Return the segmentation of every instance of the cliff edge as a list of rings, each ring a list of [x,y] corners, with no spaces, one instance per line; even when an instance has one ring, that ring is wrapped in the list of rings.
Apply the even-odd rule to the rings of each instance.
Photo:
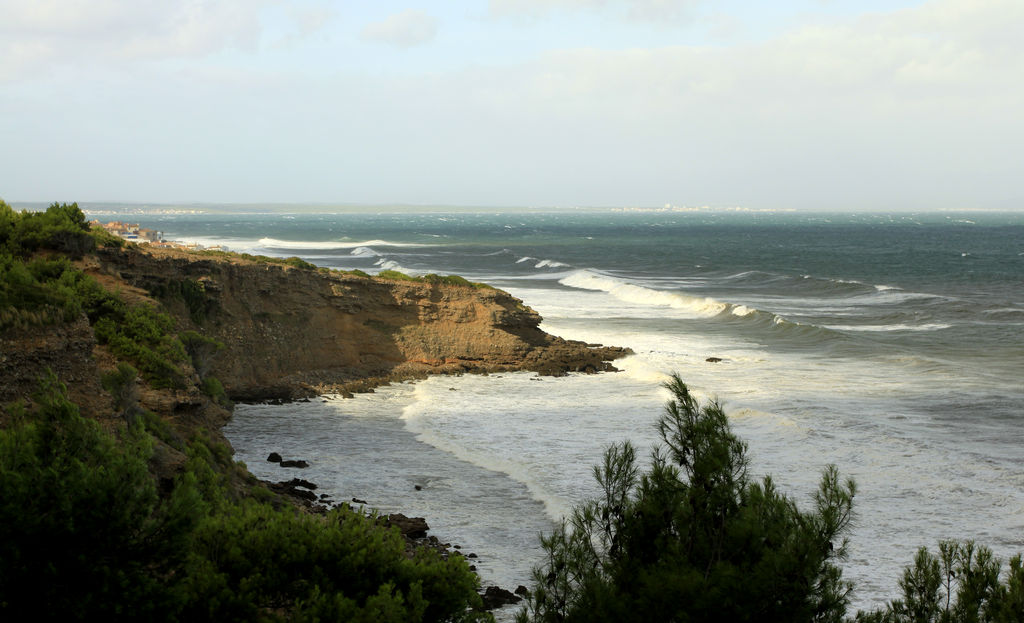
[[[119,288],[123,294],[157,298],[183,325],[223,342],[226,348],[213,359],[211,373],[221,381],[232,400],[291,398],[371,386],[377,383],[435,373],[484,372],[526,370],[553,375],[616,370],[609,362],[630,352],[623,348],[593,346],[552,336],[539,329],[541,317],[521,301],[501,290],[440,282],[370,278],[341,272],[249,260],[235,255],[203,255],[173,249],[103,248],[83,268],[109,288]]]

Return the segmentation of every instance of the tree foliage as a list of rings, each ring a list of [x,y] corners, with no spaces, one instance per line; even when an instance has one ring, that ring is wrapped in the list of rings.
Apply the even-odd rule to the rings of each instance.
[[[839,621],[844,615],[851,586],[842,580],[837,562],[844,557],[855,489],[852,480],[841,483],[835,466],[826,468],[811,511],[801,511],[793,500],[779,492],[769,477],[757,482],[749,478],[745,444],[732,433],[720,404],[699,405],[677,375],[666,386],[673,394],[657,426],[663,444],[654,452],[649,470],[639,469],[634,448],[628,442],[610,447],[595,474],[604,495],[577,506],[556,532],[541,539],[547,559],[535,573],[535,589],[519,621]]]
[[[49,375],[34,398],[35,409],[17,408],[10,426],[0,430],[0,620],[299,621],[488,621],[491,617],[479,610],[478,580],[461,557],[442,558],[435,550],[419,549],[409,552],[396,528],[386,529],[371,517],[343,506],[321,516],[239,495],[229,486],[225,473],[231,469],[230,450],[199,438],[188,449],[188,463],[169,494],[161,498],[147,466],[154,443],[143,426],[123,427],[118,437],[103,431],[97,422],[82,417],[56,378]],[[133,383],[133,369],[124,366],[107,378],[111,387]],[[118,393],[120,405],[131,403],[130,391]]]
[[[863,623],[1018,623],[1024,620],[1024,571],[1020,554],[1012,558],[1004,581],[1000,581],[1001,564],[987,547],[975,545],[973,541],[940,541],[938,556],[923,547],[919,549],[912,565],[906,568],[899,582],[902,598],[890,602],[884,609],[871,612],[859,612],[856,621]]]
[[[65,387],[52,375],[42,381],[32,414],[22,410],[13,426],[0,432],[0,618],[7,620],[90,620],[138,618],[159,620],[175,602],[176,571],[184,564],[191,530],[197,523],[203,504],[185,479],[170,497],[161,499],[146,464],[153,444],[141,429],[127,429],[119,439],[103,431],[97,422],[81,417],[76,406],[67,400]]]
[[[0,200],[0,247],[15,255],[27,255],[39,249],[50,249],[66,253],[73,257],[79,257],[95,248],[95,242],[90,233],[90,227],[77,203],[53,203],[43,212],[15,211],[7,204]]]

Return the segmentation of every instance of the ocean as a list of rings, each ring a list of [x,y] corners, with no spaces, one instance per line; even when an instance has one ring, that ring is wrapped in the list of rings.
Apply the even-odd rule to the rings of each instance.
[[[257,476],[277,480],[293,476],[263,459],[271,451],[311,461],[303,475],[339,501],[358,498],[377,510],[427,517],[434,535],[473,554],[483,582],[512,589],[529,581],[530,568],[542,558],[537,537],[581,500],[597,492],[591,469],[609,444],[629,438],[645,452],[656,439],[654,424],[668,396],[660,384],[674,371],[702,398],[722,401],[734,429],[748,443],[752,475],[768,474],[802,505],[809,505],[823,468],[830,463],[857,482],[856,515],[844,576],[855,583],[854,606],[875,607],[896,596],[898,577],[920,546],[935,547],[941,538],[973,538],[1004,559],[1024,549],[1024,213],[848,214],[611,210],[346,210],[338,213],[283,207],[277,210],[188,213],[155,212],[130,216],[176,240],[227,245],[231,250],[304,259],[330,268],[456,274],[507,290],[544,316],[543,330],[570,339],[632,348],[636,354],[616,362],[619,373],[541,379],[530,373],[431,378],[345,399],[327,397],[310,403],[238,406],[226,432],[238,455]]]

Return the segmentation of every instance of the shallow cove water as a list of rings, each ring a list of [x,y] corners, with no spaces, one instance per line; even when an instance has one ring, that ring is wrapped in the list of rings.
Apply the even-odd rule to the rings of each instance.
[[[154,215],[151,223],[172,238],[222,242],[236,251],[292,256],[334,268],[458,274],[508,290],[543,315],[545,330],[567,338],[632,347],[636,354],[617,363],[620,373],[536,380],[529,374],[433,378],[349,399],[275,406],[239,406],[225,433],[257,476],[278,480],[300,475],[264,461],[270,450],[312,462],[301,474],[341,501],[357,497],[382,510],[425,516],[436,536],[478,554],[483,581],[511,588],[528,582],[528,569],[540,559],[536,535],[595,489],[590,470],[607,444],[628,438],[647,448],[666,395],[659,384],[674,370],[703,398],[720,397],[737,433],[749,444],[753,475],[769,473],[784,490],[806,505],[826,463],[858,481],[857,514],[845,576],[856,583],[855,605],[868,608],[895,596],[897,578],[918,547],[945,538],[975,538],[1004,559],[1024,549],[1024,218],[1016,214],[850,215],[575,212],[541,213],[321,214],[297,212],[289,214]]]

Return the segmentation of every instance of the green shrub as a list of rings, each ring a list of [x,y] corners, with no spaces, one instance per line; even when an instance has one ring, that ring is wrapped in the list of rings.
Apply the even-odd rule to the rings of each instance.
[[[293,256],[286,258],[282,261],[283,264],[299,268],[312,270],[316,270],[317,266],[311,263],[305,261],[298,257]]]
[[[37,408],[32,414],[22,412],[11,427],[0,431],[0,620],[88,620],[123,619],[170,620],[178,607],[177,576],[173,571],[183,565],[202,505],[193,487],[183,484],[168,498],[160,500],[146,464],[152,448],[148,435],[139,429],[128,431],[119,439],[103,431],[96,422],[81,417],[76,406],[67,400],[65,387],[51,373],[34,398]]]
[[[962,542],[946,540],[939,543],[939,555],[934,555],[924,546],[918,550],[913,565],[906,568],[899,584],[903,598],[889,603],[885,609],[871,612],[858,612],[856,620],[863,623],[1013,623],[1024,621],[1024,568],[1019,554],[1012,559],[1004,582],[1000,581],[1000,562],[987,547],[975,545],[973,541]]]
[[[412,277],[401,272],[389,269],[378,272],[377,277],[384,279],[403,281],[416,281],[416,278]]]
[[[202,380],[201,390],[218,404],[224,407],[229,407],[233,404],[227,395],[222,383],[215,377],[210,376]]]
[[[198,529],[188,575],[188,599],[183,618],[194,621],[217,621],[230,620],[263,621],[283,620],[278,611],[290,612],[289,620],[388,621],[477,621],[481,615],[467,611],[468,604],[479,604],[475,598],[476,579],[459,556],[445,562],[434,550],[423,549],[407,559],[403,540],[397,532],[382,529],[374,519],[343,507],[316,517],[293,509],[276,510],[267,505],[249,500],[207,518]]]
[[[184,388],[184,376],[178,364],[185,361],[186,353],[180,341],[171,334],[175,321],[168,315],[157,311],[144,304],[126,308],[120,318],[113,314],[99,318],[94,324],[94,331],[99,342],[108,345],[113,353],[136,364],[143,377],[155,388]]]
[[[90,233],[90,227],[77,204],[54,203],[43,212],[34,212],[24,211],[17,213],[4,202],[0,208],[0,247],[5,247],[10,254],[26,256],[39,249],[50,249],[66,253],[73,257],[79,257],[95,248],[95,242]]]
[[[94,226],[90,229],[89,233],[93,240],[96,248],[124,248],[128,242],[125,239],[111,233],[101,226]]]
[[[726,416],[717,402],[699,406],[679,377],[665,385],[674,394],[658,424],[662,442],[647,473],[638,469],[634,448],[628,443],[610,447],[595,474],[604,492],[600,498],[577,506],[557,531],[541,540],[548,559],[534,574],[535,586],[527,607],[519,614],[519,621],[841,621],[852,586],[842,580],[837,563],[845,554],[854,490],[852,481],[840,485],[835,467],[826,468],[812,511],[800,511],[793,500],[778,492],[770,478],[754,483],[747,474],[746,445],[731,432]]]

